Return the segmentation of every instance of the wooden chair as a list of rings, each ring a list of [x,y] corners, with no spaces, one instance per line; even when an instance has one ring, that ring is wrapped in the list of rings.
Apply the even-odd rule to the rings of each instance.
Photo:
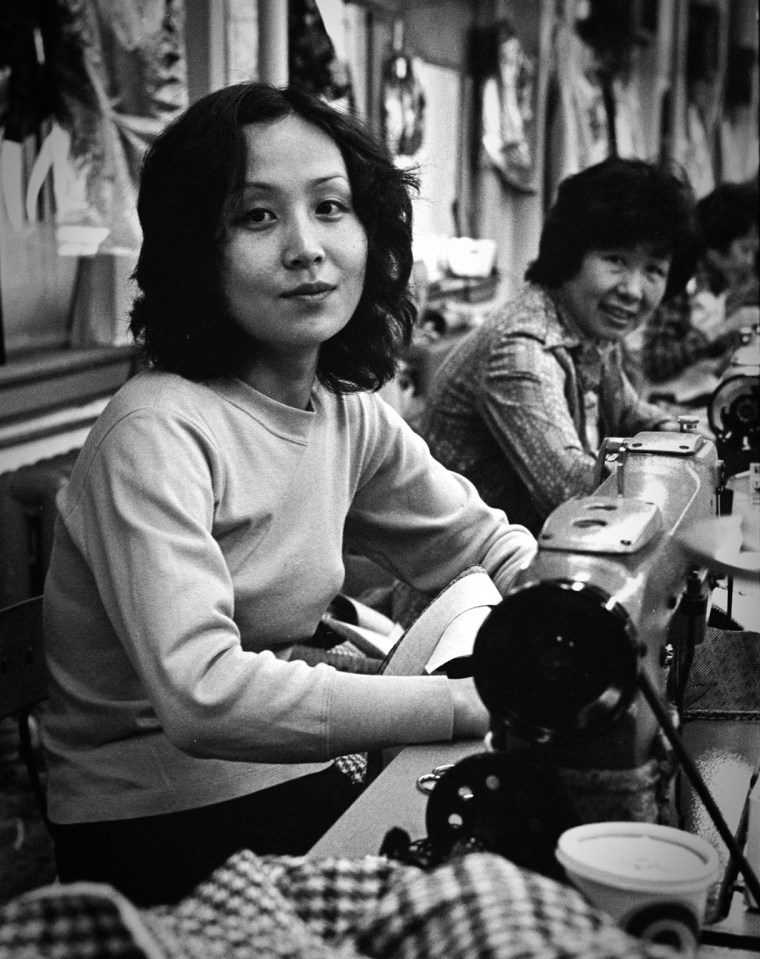
[[[48,822],[45,791],[40,776],[31,736],[30,718],[32,709],[47,697],[47,680],[43,646],[42,609],[42,596],[37,596],[0,609],[0,720],[15,715],[17,719],[20,745],[20,753],[26,767],[35,799],[46,826]]]

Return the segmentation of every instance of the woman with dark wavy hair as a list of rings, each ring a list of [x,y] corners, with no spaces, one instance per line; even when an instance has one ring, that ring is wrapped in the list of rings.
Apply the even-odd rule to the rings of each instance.
[[[410,191],[417,185],[414,175],[390,164],[381,145],[353,118],[296,89],[281,90],[263,85],[239,84],[198,103],[186,116],[163,132],[160,145],[146,156],[138,203],[143,242],[135,274],[140,291],[132,310],[131,330],[153,364],[198,381],[230,372],[247,338],[231,314],[223,286],[225,241],[236,216],[235,205],[243,202],[248,156],[247,123],[273,123],[293,114],[328,134],[340,151],[351,186],[353,209],[366,234],[366,264],[363,291],[352,317],[320,350],[317,375],[324,385],[339,392],[379,387],[393,376],[400,347],[408,343],[415,313],[407,282],[412,266],[411,238],[412,216]]]
[[[344,581],[344,550],[364,554],[416,588],[436,592],[472,564],[485,567],[503,593],[536,546],[533,536],[481,501],[471,484],[437,464],[422,441],[376,393],[391,376],[416,314],[409,293],[413,176],[399,169],[358,122],[303,93],[252,83],[225,88],[199,100],[158,137],[145,158],[138,203],[144,238],[135,276],[139,288],[130,323],[148,366],[123,385],[90,433],[59,504],[59,522],[44,595],[50,697],[44,720],[49,806],[60,879],[106,881],[140,904],[176,900],[241,847],[263,854],[303,854],[358,794],[361,764],[349,758],[369,749],[484,734],[489,720],[471,679],[356,674],[290,659],[294,646],[308,642]]]

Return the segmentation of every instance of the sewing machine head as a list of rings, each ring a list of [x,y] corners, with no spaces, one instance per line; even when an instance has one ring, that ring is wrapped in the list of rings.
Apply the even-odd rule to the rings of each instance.
[[[474,646],[473,667],[476,686],[492,717],[492,746],[504,750],[514,738],[543,746],[572,767],[631,768],[647,760],[657,728],[656,718],[640,703],[639,672],[644,669],[657,688],[665,691],[673,650],[682,645],[679,635],[686,594],[705,596],[709,571],[694,562],[678,541],[678,531],[716,515],[723,470],[713,443],[692,429],[677,433],[647,432],[608,444],[604,456],[615,460],[612,473],[592,495],[571,500],[552,512],[539,535],[539,550],[533,561],[519,573],[510,591],[481,626]]]
[[[709,573],[680,544],[678,531],[715,516],[723,471],[714,444],[682,423],[683,433],[639,433],[630,440],[609,439],[598,461],[612,472],[591,495],[571,500],[551,513],[540,533],[538,554],[517,576],[509,592],[478,629],[472,656],[473,677],[492,720],[486,752],[464,758],[443,776],[431,794],[425,817],[432,845],[448,848],[462,836],[473,836],[487,848],[547,875],[558,875],[554,850],[560,832],[577,823],[611,820],[665,821],[673,803],[672,781],[677,766],[655,748],[662,740],[658,719],[644,698],[644,687],[665,693],[682,643],[679,632],[694,625],[693,616],[680,616],[696,592],[704,600]],[[696,614],[704,619],[705,602]]]

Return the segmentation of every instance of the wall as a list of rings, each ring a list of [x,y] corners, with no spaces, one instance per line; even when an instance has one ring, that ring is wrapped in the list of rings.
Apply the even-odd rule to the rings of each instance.
[[[382,111],[380,80],[383,62],[392,48],[394,25],[401,22],[405,49],[414,58],[430,102],[429,140],[421,152],[424,194],[416,215],[420,229],[452,233],[458,230],[450,211],[453,198],[459,202],[459,232],[497,240],[499,271],[513,285],[518,283],[537,249],[543,218],[559,180],[592,160],[576,156],[553,128],[558,96],[574,94],[556,87],[565,83],[559,61],[565,50],[558,43],[561,30],[572,31],[581,5],[574,0],[495,0],[489,2],[358,0],[369,21],[368,97],[369,115],[377,130]],[[629,17],[635,37],[628,66],[615,80],[616,120],[613,130],[620,153],[652,160],[669,155],[685,165],[700,196],[722,179],[741,179],[757,174],[758,132],[757,6],[749,0],[604,0],[618,17]],[[537,102],[542,114],[536,122],[537,190],[525,194],[501,184],[487,163],[470,164],[472,146],[479,136],[478,104],[473,82],[469,40],[475,27],[488,27],[505,18],[511,21],[529,52],[539,59]],[[754,65],[745,78],[751,89],[748,101],[726,108],[724,95],[731,65],[754,54]],[[705,33],[714,65],[699,85],[694,83],[694,27],[705,21],[715,25]]]
[[[53,348],[65,345],[68,340],[68,318],[77,276],[78,257],[57,257],[54,225],[50,221],[34,223],[12,222],[5,203],[0,201],[0,290],[2,294],[2,311],[5,346],[9,354],[22,352],[36,345]]]
[[[413,57],[428,98],[427,144],[421,158],[423,193],[416,205],[417,230],[445,236],[458,232],[497,240],[500,272],[511,284],[517,284],[536,250],[544,213],[553,191],[547,170],[540,170],[538,189],[530,195],[503,188],[486,169],[473,167],[469,159],[478,121],[470,47],[472,31],[509,16],[538,57],[542,68],[540,82],[545,84],[553,61],[557,24],[574,14],[574,0],[371,0],[347,3],[342,12],[350,26],[349,54],[354,70],[358,109],[379,130],[382,64],[392,48],[395,23],[402,22],[404,46]],[[30,346],[56,352],[76,329],[84,342],[104,342],[103,365],[111,370],[110,343],[124,342],[124,322],[131,294],[128,259],[105,258],[81,264],[77,259],[57,256],[51,226],[42,221],[20,231],[11,229],[4,209],[0,214],[0,285],[8,342],[15,357],[22,358]],[[643,154],[653,157],[662,151],[688,155],[686,120],[688,96],[685,67],[690,12],[708,6],[719,11],[721,63],[711,86],[720,94],[727,79],[727,49],[757,50],[757,7],[751,0],[654,0],[659,26],[649,42],[635,49],[629,85],[638,100]],[[267,35],[260,36],[261,7],[252,0],[188,0],[186,30],[189,99],[194,99],[226,81],[239,79],[254,69],[256,49],[268,50]],[[757,169],[757,65],[755,60],[749,100],[714,118],[708,133],[717,171],[737,180]],[[12,371],[0,367],[0,470],[15,433],[34,456],[47,429],[51,431],[51,453],[64,446],[62,411],[30,407],[31,426],[15,413],[10,422],[3,410]],[[92,378],[82,397],[85,405],[106,394],[112,380],[93,364]],[[540,123],[536,147],[542,163],[547,155],[556,167],[557,161]],[[85,417],[80,408],[72,412],[78,439]],[[282,8],[267,0],[269,15]],[[451,210],[455,200],[459,211],[457,223]],[[234,60],[240,75],[228,75]],[[542,86],[539,101],[548,95]],[[23,374],[34,379],[33,369]]]
[[[497,265],[506,285],[504,293],[512,293],[521,281],[527,265],[536,256],[546,203],[545,176],[546,136],[546,113],[552,38],[555,22],[555,0],[513,0],[497,4],[494,14],[496,20],[508,19],[520,37],[525,49],[537,62],[534,129],[535,137],[532,142],[535,166],[535,189],[531,192],[522,192],[506,186],[480,152],[473,193],[474,197],[473,212],[476,234],[496,240],[498,245]],[[473,110],[472,139],[480,135],[479,113],[476,106]]]
[[[140,228],[136,228],[128,254],[126,223],[134,224],[134,207],[128,198],[120,208],[118,201],[127,183],[133,186],[128,170],[129,149],[136,137],[119,138],[114,110],[138,115],[143,125],[158,126],[170,111],[182,105],[184,70],[181,6],[163,11],[154,5],[161,18],[144,17],[110,26],[135,31],[112,46],[94,29],[77,34],[92,63],[104,63],[104,71],[91,70],[93,98],[110,91],[114,77],[125,78],[114,106],[61,96],[86,131],[86,153],[72,150],[60,165],[56,160],[45,173],[39,200],[30,210],[25,194],[54,123],[46,117],[25,141],[15,169],[11,165],[15,145],[3,142],[3,194],[0,204],[0,288],[4,350],[0,350],[0,473],[79,447],[105,402],[128,376],[134,357],[127,327],[133,289],[130,277],[135,261]],[[104,212],[98,202],[112,203],[111,253],[88,256],[62,255],[58,220],[86,232]],[[186,8],[197,16],[192,28],[194,65],[202,83],[215,80],[209,53],[222,4],[202,4],[194,0]],[[151,51],[158,38],[164,41],[161,80],[150,74],[139,54]],[[93,27],[99,8],[91,2],[77,8],[78,26]],[[48,19],[40,19],[37,40],[44,44],[54,35]],[[18,32],[18,49],[28,21],[8,20]],[[92,170],[97,168],[102,176],[90,196]],[[74,176],[82,163],[89,178]],[[53,43],[46,51],[60,54],[61,46]]]
[[[411,55],[427,99],[424,145],[414,160],[420,165],[421,195],[415,206],[416,235],[486,237],[498,241],[498,266],[504,279],[521,272],[535,253],[543,212],[543,191],[528,196],[502,190],[480,175],[471,163],[472,137],[477,136],[476,97],[472,74],[473,51],[472,42],[476,31],[487,27],[503,14],[505,5],[538,56],[544,57],[554,0],[515,0],[511,3],[446,1],[417,3],[374,2],[359,5],[366,7],[369,37],[366,81],[369,119],[378,134],[381,130],[383,65],[393,50],[394,30],[401,24],[404,50]]]

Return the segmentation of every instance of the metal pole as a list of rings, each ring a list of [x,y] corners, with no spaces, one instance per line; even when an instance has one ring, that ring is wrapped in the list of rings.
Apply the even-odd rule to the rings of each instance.
[[[288,59],[288,3],[284,0],[259,0],[259,80],[278,86],[286,86],[289,80]]]

